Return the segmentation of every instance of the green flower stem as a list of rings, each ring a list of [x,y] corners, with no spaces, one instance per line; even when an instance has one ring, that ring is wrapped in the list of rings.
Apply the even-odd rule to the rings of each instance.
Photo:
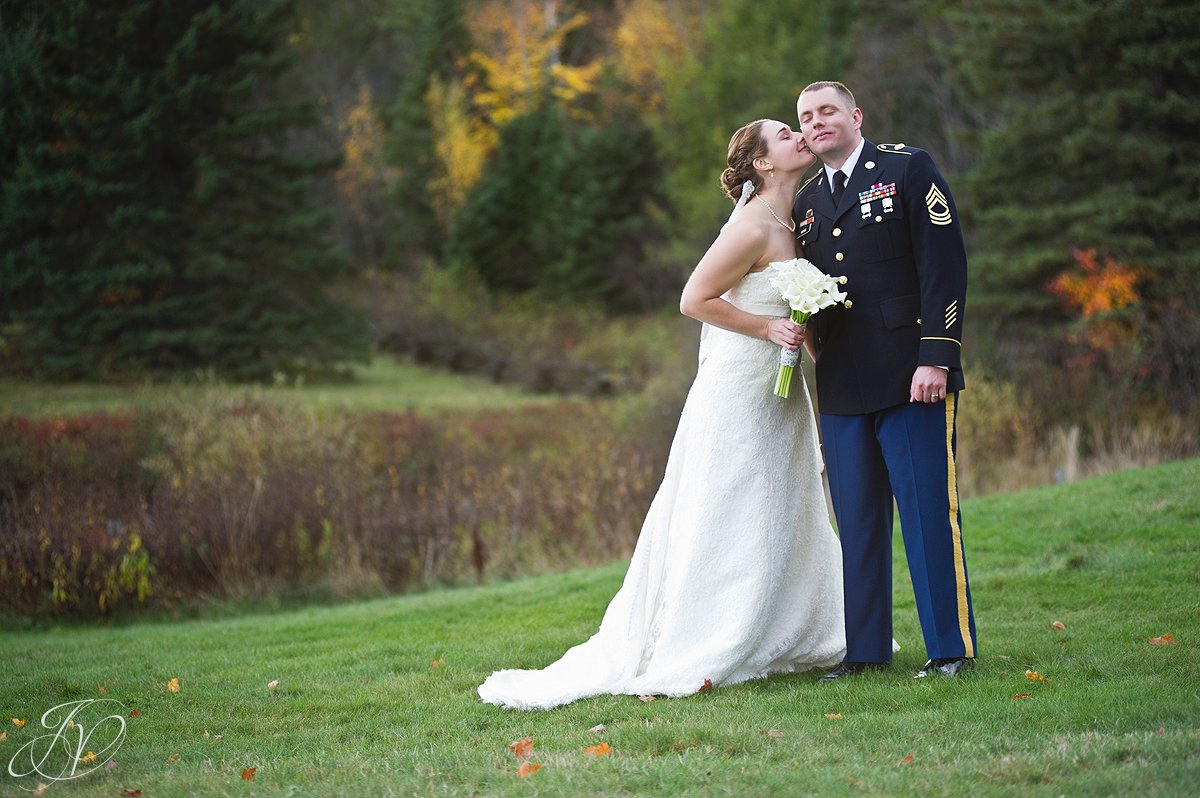
[[[793,371],[793,366],[781,365],[778,372],[774,392],[775,395],[782,398],[788,398],[790,391],[790,387]]]

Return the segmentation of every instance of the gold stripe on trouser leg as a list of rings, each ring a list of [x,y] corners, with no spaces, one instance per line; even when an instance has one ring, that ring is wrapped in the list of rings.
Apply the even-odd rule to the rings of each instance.
[[[966,576],[959,518],[959,509],[953,441],[957,393],[949,393],[946,399],[946,447],[949,503],[949,518],[952,535],[959,626],[964,645],[965,657],[974,657],[974,650],[970,631]]]

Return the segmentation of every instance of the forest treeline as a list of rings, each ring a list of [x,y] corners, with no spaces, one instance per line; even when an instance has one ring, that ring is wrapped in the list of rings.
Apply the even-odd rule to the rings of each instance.
[[[856,92],[868,138],[929,149],[950,179],[969,239],[972,363],[1013,381],[1038,382],[1045,392],[1087,398],[1100,385],[1114,403],[1185,409],[1200,390],[1200,170],[1191,153],[1200,124],[1200,3],[1163,0],[953,0],[823,3],[788,0],[0,0],[0,368],[9,373],[58,378],[107,378],[204,370],[237,379],[317,371],[365,356],[377,337],[345,287],[368,273],[448,272],[500,296],[522,295],[621,314],[652,312],[676,301],[678,288],[729,210],[717,184],[729,135],[742,123],[766,116],[794,123],[794,97],[813,79],[843,79]]]

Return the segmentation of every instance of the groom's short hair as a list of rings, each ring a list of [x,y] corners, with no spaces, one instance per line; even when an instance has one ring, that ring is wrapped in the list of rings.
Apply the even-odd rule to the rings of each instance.
[[[801,92],[800,95],[812,91],[818,91],[827,88],[834,88],[840,97],[848,103],[848,109],[852,110],[857,107],[854,96],[847,86],[840,82],[836,81],[819,81],[808,84]]]

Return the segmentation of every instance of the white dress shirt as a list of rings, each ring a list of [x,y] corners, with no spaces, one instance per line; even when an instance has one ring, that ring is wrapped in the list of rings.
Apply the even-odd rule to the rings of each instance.
[[[840,168],[834,168],[825,163],[824,166],[828,185],[833,186],[833,176],[835,172],[840,171],[846,176],[847,184],[855,166],[860,157],[865,145],[865,138],[861,137],[858,145]]]

